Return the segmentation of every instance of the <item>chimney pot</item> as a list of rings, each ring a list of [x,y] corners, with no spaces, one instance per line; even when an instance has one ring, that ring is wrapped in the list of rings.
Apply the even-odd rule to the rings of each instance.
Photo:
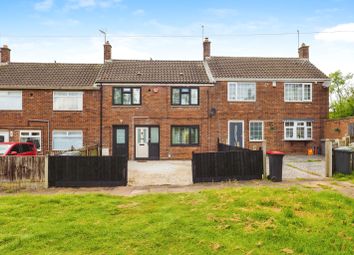
[[[203,57],[204,61],[207,57],[210,57],[211,53],[211,43],[208,38],[209,37],[206,37],[203,42]]]
[[[304,43],[302,43],[300,48],[298,50],[299,58],[308,59],[309,59],[309,46],[308,46]]]
[[[112,59],[112,47],[109,42],[110,41],[106,41],[106,43],[104,45],[104,62]]]
[[[2,49],[1,47],[0,50],[0,62],[3,63],[9,63],[10,61],[10,54],[11,50],[9,49],[7,45],[3,45]]]

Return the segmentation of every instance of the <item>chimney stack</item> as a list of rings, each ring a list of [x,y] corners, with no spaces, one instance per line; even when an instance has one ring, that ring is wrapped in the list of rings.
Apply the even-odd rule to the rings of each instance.
[[[105,62],[112,59],[112,47],[109,42],[110,41],[106,41],[106,43],[104,45],[104,62]]]
[[[211,43],[207,37],[206,37],[203,42],[203,57],[204,61],[207,57],[210,57],[211,53]]]
[[[301,46],[298,50],[299,58],[308,59],[309,59],[309,46],[308,46],[303,43],[302,44]]]
[[[10,51],[11,51],[8,47],[7,45],[3,45],[2,49],[1,47],[0,50],[1,55],[0,53],[1,60],[0,58],[1,61],[0,62],[3,63],[9,63],[10,61]]]

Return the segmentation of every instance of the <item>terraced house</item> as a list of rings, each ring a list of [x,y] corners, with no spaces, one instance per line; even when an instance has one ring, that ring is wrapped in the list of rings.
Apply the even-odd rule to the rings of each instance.
[[[104,46],[104,64],[14,63],[10,61],[10,50],[6,47],[1,48],[0,83],[0,140],[20,141],[34,139],[43,154],[53,150],[65,150],[88,145],[99,144],[103,155],[127,155],[132,159],[181,159],[190,158],[193,151],[216,151],[217,141],[258,150],[262,140],[267,140],[267,147],[291,153],[305,153],[308,147],[318,146],[323,133],[323,122],[328,116],[328,90],[329,78],[309,62],[309,46],[303,45],[298,49],[299,58],[221,57],[210,56],[211,45],[207,37],[203,43],[203,60],[199,61],[115,60],[111,58],[112,48],[108,41]]]

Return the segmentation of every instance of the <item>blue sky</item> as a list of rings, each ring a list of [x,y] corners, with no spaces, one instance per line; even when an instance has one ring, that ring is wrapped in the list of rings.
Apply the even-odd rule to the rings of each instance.
[[[102,62],[103,55],[102,50],[103,36],[97,31],[102,28],[108,32],[108,38],[113,47],[113,57],[127,59],[201,59],[201,40],[202,34],[201,25],[205,26],[205,34],[212,42],[212,55],[243,56],[264,56],[297,57],[297,39],[296,30],[300,30],[300,41],[310,45],[310,60],[327,73],[340,69],[346,72],[354,72],[354,1],[350,0],[316,0],[272,1],[188,0],[171,1],[151,0],[26,0],[8,1],[4,0],[2,4],[2,25],[0,29],[0,43],[9,45],[12,50],[12,61],[41,62]],[[335,31],[353,31],[339,33]],[[317,34],[311,32],[327,32]]]

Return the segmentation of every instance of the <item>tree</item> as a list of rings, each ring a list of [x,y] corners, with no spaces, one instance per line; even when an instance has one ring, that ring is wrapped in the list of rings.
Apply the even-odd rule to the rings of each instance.
[[[352,82],[353,74],[349,73],[345,75],[339,70],[329,75],[331,79],[331,84],[329,88],[330,96],[330,118],[340,118],[354,115],[354,90]]]

